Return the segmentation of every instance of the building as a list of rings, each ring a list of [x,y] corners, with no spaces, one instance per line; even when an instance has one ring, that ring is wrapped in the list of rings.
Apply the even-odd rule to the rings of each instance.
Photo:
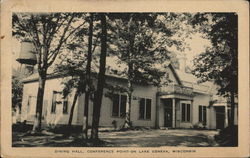
[[[162,128],[202,128],[213,129],[226,127],[228,123],[227,110],[227,104],[219,104],[215,106],[212,105],[212,99],[215,93],[215,86],[211,83],[197,84],[198,79],[191,74],[185,72],[185,66],[180,65],[180,69],[176,70],[170,63],[166,71],[169,79],[173,81],[169,85],[158,88],[151,85],[134,85],[134,90],[132,99],[131,116],[132,126],[140,126]],[[46,81],[44,97],[43,112],[43,122],[49,126],[62,125],[67,125],[73,98],[73,94],[69,95],[66,99],[62,99],[62,90],[63,86],[61,83],[67,76],[49,74]],[[104,88],[104,98],[103,96],[100,118],[100,126],[111,127],[114,121],[117,122],[117,126],[121,127],[125,120],[124,116],[126,109],[126,95],[122,93],[115,93],[112,98],[105,95],[108,90]],[[34,119],[36,111],[36,97],[38,85],[38,74],[34,74],[23,80],[24,85],[23,90],[23,97],[21,113],[21,120],[31,124]],[[72,124],[75,125],[82,125],[84,112],[84,95],[81,95],[78,99],[74,112]],[[114,75],[107,75],[106,82],[111,84],[126,85],[126,78],[119,77]],[[89,126],[92,122],[93,106],[93,102],[90,100],[89,111]],[[222,116],[218,114],[222,112]]]

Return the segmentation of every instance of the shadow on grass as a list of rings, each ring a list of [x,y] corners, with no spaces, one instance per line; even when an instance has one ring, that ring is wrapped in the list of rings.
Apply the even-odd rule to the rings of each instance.
[[[208,140],[208,139],[206,135],[200,134],[199,135],[193,136],[176,136],[170,135],[172,136],[158,137],[160,138],[154,137],[143,137],[143,134],[141,137],[131,138],[104,138],[103,140],[109,143],[106,144],[111,147],[113,146],[116,147],[128,147],[132,146],[139,147],[151,147],[170,146],[177,146],[196,147],[210,147],[214,145]]]
[[[95,141],[93,140],[89,140],[81,139],[81,134],[74,134],[69,137],[63,137],[63,134],[44,135],[34,136],[23,133],[17,132],[12,132],[13,139],[12,143],[13,147],[153,147],[168,146],[203,147],[209,147],[214,146],[214,141],[209,138],[206,132],[201,133],[198,131],[193,131],[173,130],[169,131],[159,130],[150,130],[146,131],[139,131],[113,132],[109,132],[105,131],[100,133],[100,140]]]
[[[102,147],[109,146],[113,143],[109,143],[102,140],[95,140],[87,139],[89,140],[82,139],[78,137],[74,138],[72,137],[66,138],[62,135],[58,135],[50,136],[52,135],[47,136],[41,135],[43,136],[36,136],[38,135],[32,136],[24,134],[20,135],[20,133],[18,136],[14,134],[13,135],[13,142],[12,146],[15,147]]]

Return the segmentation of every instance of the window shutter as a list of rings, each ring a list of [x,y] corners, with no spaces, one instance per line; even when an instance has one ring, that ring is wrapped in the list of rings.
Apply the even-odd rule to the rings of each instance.
[[[199,122],[202,122],[202,106],[200,104],[199,109]]]
[[[206,108],[207,107],[203,106],[203,123],[207,124],[206,123]]]
[[[143,98],[140,99],[139,112],[139,119],[144,119],[145,111],[145,99]]]
[[[187,117],[186,121],[188,121],[189,123],[190,119],[190,104],[187,104]]]
[[[112,116],[119,116],[119,95],[118,94],[114,94],[113,97],[113,105],[112,112]]]
[[[146,119],[151,119],[151,99],[147,99],[146,102]]]
[[[123,95],[121,95],[121,101],[120,105],[121,103],[120,108],[120,117],[125,117],[126,112],[126,108],[127,96]]]
[[[185,121],[185,115],[186,111],[185,104],[183,102],[181,105],[182,117],[182,121]]]

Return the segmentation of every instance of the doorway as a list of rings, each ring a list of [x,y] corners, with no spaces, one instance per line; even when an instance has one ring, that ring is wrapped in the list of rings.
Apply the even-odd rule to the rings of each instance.
[[[165,102],[164,115],[164,127],[172,127],[172,118],[173,114],[172,107],[172,101],[171,99],[167,99]]]
[[[221,107],[216,107],[216,129],[223,129],[225,124],[225,109],[222,105]]]
[[[167,127],[172,127],[172,108],[165,108],[164,113],[164,118],[165,116],[164,121],[164,126]]]

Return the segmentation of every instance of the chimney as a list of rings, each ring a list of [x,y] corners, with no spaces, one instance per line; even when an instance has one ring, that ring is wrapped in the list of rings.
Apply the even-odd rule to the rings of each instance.
[[[185,72],[186,72],[186,61],[187,59],[185,54],[184,54],[180,57],[179,58],[179,67],[180,71]]]

